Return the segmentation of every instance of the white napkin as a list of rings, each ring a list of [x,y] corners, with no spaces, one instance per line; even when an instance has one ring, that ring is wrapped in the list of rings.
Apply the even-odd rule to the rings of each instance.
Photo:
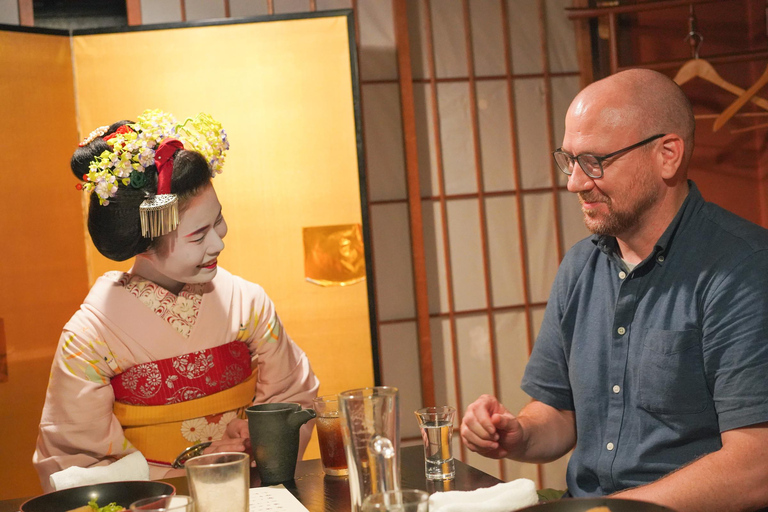
[[[54,490],[59,490],[74,487],[99,483],[132,480],[149,480],[149,467],[145,458],[140,452],[136,451],[106,466],[99,466],[84,468],[73,466],[50,475],[50,483]]]
[[[471,491],[456,491],[438,492],[430,495],[429,506],[430,512],[509,512],[538,503],[538,498],[534,482],[528,479],[521,478],[510,482],[501,483],[489,488],[483,488]]]

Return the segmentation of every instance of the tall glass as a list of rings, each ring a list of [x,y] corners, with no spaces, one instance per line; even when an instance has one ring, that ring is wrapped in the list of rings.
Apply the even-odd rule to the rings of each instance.
[[[316,424],[322,464],[325,474],[333,476],[344,476],[349,474],[345,452],[339,412],[338,395],[326,395],[318,397],[313,400],[313,405],[317,415]]]
[[[365,499],[362,506],[362,512],[428,512],[429,500],[429,494],[423,490],[405,489],[406,490],[390,491],[373,494]]]
[[[250,458],[248,454],[237,452],[221,452],[191,458],[185,464],[186,471],[190,492],[195,502],[196,512],[248,512],[249,506],[248,498],[250,483]]]
[[[428,407],[415,411],[421,431],[425,454],[425,473],[428,480],[442,480],[454,478],[455,472],[454,458],[452,452],[452,442],[453,426],[456,408],[448,406],[441,406],[437,407]]]
[[[339,404],[342,420],[342,430],[349,471],[349,484],[352,512],[360,512],[364,498],[374,493],[400,489],[399,453],[400,449],[399,414],[398,388],[381,386],[345,391],[339,394]]]

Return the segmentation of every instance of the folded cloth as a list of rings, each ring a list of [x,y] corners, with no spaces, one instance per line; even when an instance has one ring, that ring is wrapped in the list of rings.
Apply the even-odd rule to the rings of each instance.
[[[133,480],[149,480],[149,465],[141,452],[136,451],[106,466],[96,466],[88,468],[84,468],[73,466],[50,475],[50,483],[54,490],[58,490],[99,483]]]
[[[429,506],[430,512],[509,512],[538,503],[538,497],[533,480],[521,478],[513,481],[498,484],[492,487],[479,489],[471,491],[458,491],[438,492],[430,495]]]

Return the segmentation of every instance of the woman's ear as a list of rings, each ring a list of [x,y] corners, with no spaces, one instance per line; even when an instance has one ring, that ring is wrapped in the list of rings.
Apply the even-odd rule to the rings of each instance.
[[[682,164],[684,155],[685,146],[682,137],[675,134],[667,134],[661,140],[659,147],[659,161],[661,165],[661,175],[663,179],[667,180],[674,179]]]

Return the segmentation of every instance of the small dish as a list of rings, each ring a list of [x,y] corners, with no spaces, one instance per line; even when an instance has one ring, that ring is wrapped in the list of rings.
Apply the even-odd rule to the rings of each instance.
[[[23,503],[20,509],[21,512],[65,512],[88,505],[89,500],[96,499],[98,506],[103,507],[113,502],[127,510],[131,503],[143,498],[168,494],[175,494],[175,487],[167,483],[156,481],[120,481],[76,487],[55,491],[32,498]]]

